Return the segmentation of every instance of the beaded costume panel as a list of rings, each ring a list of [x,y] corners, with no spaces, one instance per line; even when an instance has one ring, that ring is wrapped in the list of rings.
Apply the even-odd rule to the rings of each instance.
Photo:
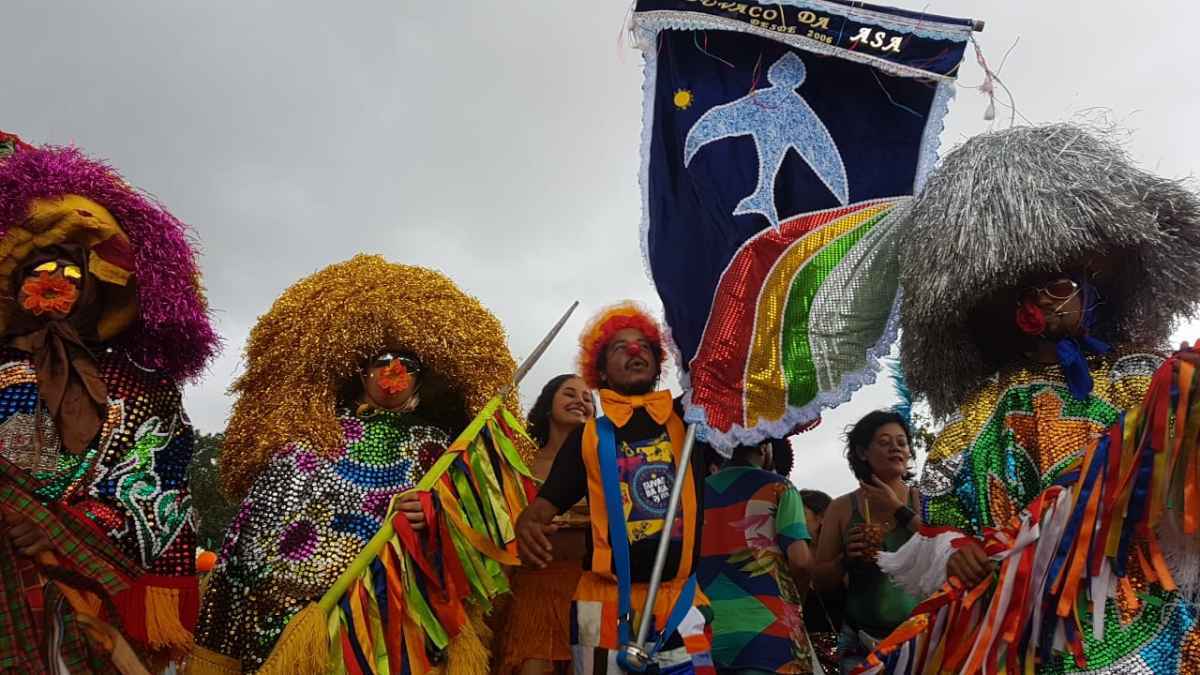
[[[1125,410],[1139,404],[1162,357],[1153,354],[1127,353],[1089,359],[1094,382],[1093,394],[1083,401],[1072,398],[1060,366],[1051,365],[1007,371],[992,379],[953,415],[932,446],[920,483],[925,521],[931,525],[955,527],[979,535],[985,527],[1006,523],[1072,464]]]
[[[450,438],[441,430],[425,425],[413,415],[381,412],[363,418],[346,413],[340,416],[345,446],[332,456],[320,454],[300,444],[289,445],[260,473],[228,531],[203,603],[196,643],[210,650],[241,661],[244,671],[256,670],[262,665],[291,617],[324,594],[379,528],[393,496],[414,486],[448,445]]]
[[[40,403],[34,366],[25,353],[9,349],[0,351],[0,455],[31,474],[41,484],[35,494],[45,502],[63,502],[103,531],[150,575],[182,576],[194,574],[194,527],[186,474],[194,443],[193,431],[182,409],[181,392],[174,382],[151,370],[140,368],[121,352],[109,349],[98,354],[95,361],[108,390],[107,417],[96,440],[79,456],[62,450],[52,418]]]
[[[1162,358],[1152,354],[1128,352],[1088,359],[1096,388],[1086,400],[1075,400],[1058,365],[1007,371],[992,379],[953,416],[932,447],[921,481],[925,522],[932,527],[951,526],[980,536],[984,528],[1008,523],[1035,497],[1064,474],[1084,452],[1125,410],[1139,405]],[[1140,601],[1132,607],[1123,596],[1105,601],[1104,640],[1095,638],[1090,620],[1081,623],[1082,637],[1089,670],[1081,671],[1061,653],[1036,668],[1038,673],[1159,673],[1194,672],[1200,665],[1200,635],[1195,608],[1181,601],[1179,594],[1148,582],[1134,564],[1130,580]]]

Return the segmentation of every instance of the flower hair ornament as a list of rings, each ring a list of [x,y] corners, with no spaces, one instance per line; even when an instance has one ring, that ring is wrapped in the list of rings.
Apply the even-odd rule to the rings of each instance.
[[[413,378],[421,372],[422,368],[419,360],[412,356],[386,352],[376,357],[364,369],[364,374],[372,378],[383,392],[389,396],[396,396],[413,387],[413,391],[399,412],[413,412],[419,404],[420,398],[418,391],[420,383]],[[368,401],[359,405],[357,411],[358,415],[369,415],[377,411],[377,406]],[[371,368],[380,368],[377,372],[368,374]]]
[[[1046,328],[1046,317],[1044,311],[1032,300],[1027,299],[1023,301],[1018,305],[1015,318],[1017,325],[1024,334],[1032,336],[1039,336],[1043,334]]]

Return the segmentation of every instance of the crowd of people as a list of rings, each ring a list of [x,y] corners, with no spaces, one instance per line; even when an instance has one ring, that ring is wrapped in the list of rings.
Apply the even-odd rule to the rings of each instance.
[[[868,412],[846,432],[844,454],[857,488],[836,498],[812,488],[803,436],[719,449],[699,440],[689,447],[685,406],[660,381],[669,348],[656,318],[631,301],[616,303],[594,315],[580,333],[577,369],[549,380],[525,416],[511,387],[516,371],[499,319],[441,273],[362,254],[319,271],[287,289],[251,331],[220,463],[223,488],[242,503],[200,594],[186,473],[193,437],[177,385],[203,370],[217,346],[185,227],[104,165],[73,149],[31,146],[0,134],[0,621],[0,673],[156,672],[174,662],[193,674],[276,672],[279,651],[306,652],[289,631],[321,603],[385,525],[403,542],[372,563],[378,584],[341,599],[351,620],[315,624],[345,672],[617,673],[634,669],[629,650],[651,593],[649,638],[641,652],[659,673],[844,673],[983,663],[1024,672],[1171,672],[1200,665],[1194,558],[1150,526],[1068,566],[1054,589],[1083,589],[1043,617],[1047,637],[1013,640],[1039,609],[1016,604],[1035,566],[1042,503],[1069,504],[1071,487],[1106,466],[1108,430],[1142,406],[1156,370],[1189,376],[1197,358],[1186,350],[1162,365],[1172,319],[1195,310],[1200,299],[1191,282],[1200,271],[1200,200],[1181,186],[1133,168],[1118,150],[1082,129],[1055,125],[986,134],[948,155],[906,217],[902,358],[912,386],[946,422],[917,480],[910,422],[892,409]],[[1103,492],[1137,520],[1141,495],[1168,492],[1161,470],[1148,463],[1133,494]],[[454,439],[482,418],[500,420],[484,431],[498,452],[474,465]],[[967,588],[961,636],[909,618],[958,601]],[[1094,531],[1123,527],[1080,487]],[[454,505],[425,480],[456,461]],[[490,587],[506,602],[455,604],[465,587]]]
[[[847,431],[845,452],[851,473],[861,486],[835,499],[821,490],[796,488],[792,481],[793,447],[788,439],[735,448],[728,460],[701,443],[703,461],[693,462],[703,503],[697,526],[702,540],[692,548],[697,580],[709,626],[710,653],[678,654],[676,661],[733,673],[849,673],[862,663],[868,649],[902,623],[919,600],[890,582],[874,563],[875,552],[898,550],[919,527],[919,491],[911,483],[914,458],[910,422],[896,411],[871,411]],[[513,601],[506,614],[502,673],[572,672],[572,655],[587,660],[592,672],[615,672],[617,641],[604,638],[601,621],[590,620],[595,632],[588,643],[582,641],[589,608],[571,600],[581,575],[603,568],[596,584],[613,575],[611,553],[597,561],[592,538],[579,547],[575,522],[586,526],[591,494],[580,479],[588,477],[578,446],[596,423],[579,394],[591,391],[576,375],[562,375],[549,381],[529,414],[530,429],[557,429],[561,440],[574,433],[574,445],[546,442],[538,456],[539,475],[548,475],[550,465],[577,483],[573,492],[561,497],[553,491],[524,515],[518,530],[525,558],[536,567],[516,574]],[[622,397],[646,396],[655,380],[640,379],[633,387],[623,379],[622,343],[611,356],[617,364],[611,380],[604,374],[593,381],[621,388],[602,394],[600,413],[625,403]],[[654,428],[651,413],[645,413],[641,429],[626,437],[644,440],[619,446],[618,458],[640,457],[641,449],[669,441],[670,434]],[[651,546],[643,546],[642,560],[631,555],[632,580],[645,583],[652,565]],[[656,370],[661,349],[641,335],[644,345],[635,350]],[[632,514],[639,486],[635,483],[622,488]],[[678,580],[679,559],[689,548],[672,549],[671,573]],[[685,633],[670,636],[664,644],[687,645]],[[555,463],[559,447],[576,456]],[[546,583],[525,585],[530,577],[544,578]],[[562,519],[558,514],[579,514],[582,520]],[[592,531],[597,539],[609,533]],[[610,670],[595,667],[606,662]]]

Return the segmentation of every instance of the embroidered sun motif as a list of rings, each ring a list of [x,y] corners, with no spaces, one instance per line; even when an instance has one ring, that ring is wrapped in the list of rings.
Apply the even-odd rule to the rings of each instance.
[[[673,102],[676,108],[682,110],[690,108],[694,101],[694,93],[687,89],[678,89],[673,96]]]

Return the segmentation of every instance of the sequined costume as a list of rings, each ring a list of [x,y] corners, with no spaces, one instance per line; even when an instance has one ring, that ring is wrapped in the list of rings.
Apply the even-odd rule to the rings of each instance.
[[[1188,593],[1175,591],[1158,550],[1158,521],[1133,528],[1141,507],[1121,508],[1145,499],[1154,469],[1148,468],[1137,481],[1113,480],[1135,462],[1134,439],[1123,437],[1126,412],[1141,406],[1175,317],[1193,313],[1200,298],[1185,280],[1200,272],[1200,200],[1179,182],[1159,178],[1134,167],[1120,149],[1089,129],[1060,124],[993,132],[972,139],[946,157],[909,213],[901,257],[901,358],[909,386],[946,422],[931,450],[921,481],[924,528],[897,552],[880,555],[879,566],[926,602],[872,654],[870,672],[972,672],[983,666],[999,672],[1176,673],[1200,669],[1200,651],[1185,646],[1200,640],[1197,610]],[[1048,274],[1069,275],[1080,296],[1081,333],[1052,336],[1022,321],[1021,294]],[[946,583],[946,561],[970,537],[981,544],[1000,570],[974,590]],[[1038,340],[1055,347],[1059,364],[1035,363],[1029,356]],[[1175,558],[1175,575],[1198,567],[1200,560]]]
[[[227,533],[204,606],[200,643],[209,649],[239,658],[245,671],[261,667],[286,624],[304,606],[322,596],[380,526],[391,497],[412,487],[450,442],[445,432],[408,415],[383,412],[361,417],[345,412],[340,418],[346,446],[334,455],[316,453],[300,444],[291,445],[274,458],[256,480]]]
[[[112,169],[72,148],[35,148],[0,132],[0,422],[0,499],[7,514],[18,514],[36,524],[48,537],[52,548],[30,557],[18,554],[8,537],[0,535],[0,672],[43,673],[66,667],[73,673],[126,671],[180,657],[190,648],[199,602],[195,568],[195,536],[186,473],[193,449],[193,431],[181,405],[180,382],[199,374],[219,346],[198,283],[198,272],[184,225],[121,179]],[[79,285],[86,291],[62,321],[23,314],[31,305],[17,302],[16,286],[25,266],[51,248],[77,261]],[[70,352],[70,368],[88,371],[90,399],[72,399],[56,413],[47,401],[67,400],[46,384],[70,388],[71,382],[49,376],[41,364],[63,364],[35,347],[53,331],[79,333],[64,349]],[[75,424],[84,414],[80,406],[94,406],[96,427]]]
[[[26,354],[11,350],[0,351],[0,457],[30,472],[40,485],[33,494],[45,502],[69,501],[72,509],[112,535],[124,553],[151,574],[174,575],[190,570],[195,543],[186,476],[194,434],[182,410],[180,391],[171,381],[137,365],[125,353],[110,348],[96,360],[109,392],[108,416],[100,436],[82,456],[64,453],[57,447],[57,434],[50,419],[39,411],[36,373]],[[40,448],[36,440],[40,433],[43,442]]]
[[[342,606],[317,607],[345,575],[381,571],[396,560],[387,556],[359,571],[352,564],[375,534],[393,527],[386,515],[393,495],[413,488],[440,455],[450,442],[482,410],[496,411],[502,400],[494,397],[510,382],[515,369],[502,328],[494,316],[438,272],[388,262],[379,257],[362,255],[324,269],[291,286],[253,328],[246,350],[246,371],[233,387],[238,395],[221,458],[223,488],[243,503],[228,533],[204,600],[196,648],[185,669],[194,675],[357,668],[373,633],[353,630],[326,646]],[[423,674],[433,665],[425,650],[449,673],[483,672],[489,660],[489,636],[477,620],[460,625],[466,610],[426,618],[434,637],[408,649],[390,649],[395,668]],[[412,354],[421,362],[419,404],[411,414],[379,412],[346,392],[362,371],[362,364],[384,350]],[[383,577],[370,593],[384,604],[366,619],[357,594],[353,606],[345,604],[349,628],[387,617],[402,618],[402,611],[388,612],[387,601],[409,596],[403,583],[387,593]],[[488,577],[490,590],[508,589],[500,565],[477,560],[471,578]],[[487,437],[498,440],[508,425],[488,428]],[[480,488],[473,498],[493,500],[496,491]],[[294,646],[290,634],[315,622]],[[431,524],[427,533],[433,542],[445,528]],[[420,556],[427,552],[416,539],[407,541]],[[483,476],[487,468],[474,463],[471,474]],[[488,514],[500,510],[500,501],[489,501]],[[430,603],[446,602],[445,594],[437,591]],[[332,649],[312,657],[314,644]],[[388,634],[397,641],[408,625]],[[454,505],[443,502],[441,511],[455,511]],[[325,611],[335,615],[327,627]],[[516,410],[514,394],[507,403]]]
[[[1082,401],[1070,396],[1060,366],[1028,364],[1001,373],[970,398],[958,412],[951,416],[931,448],[920,482],[927,524],[953,527],[981,536],[984,529],[1009,522],[1027,503],[1058,479],[1097,437],[1120,419],[1122,412],[1139,404],[1162,357],[1151,353],[1120,352],[1114,355],[1093,356],[1090,363],[1095,385],[1092,395]]]
[[[934,527],[950,526],[980,537],[987,528],[1009,523],[1036,497],[1073,467],[1098,435],[1120,420],[1122,412],[1140,404],[1161,357],[1155,354],[1127,353],[1111,357],[1093,357],[1091,367],[1096,386],[1091,396],[1081,401],[1071,397],[1059,365],[1030,366],[1003,373],[972,397],[948,423],[933,445],[921,481],[926,523]],[[1090,624],[1083,627],[1088,669],[1114,673],[1175,672],[1181,652],[1163,649],[1163,643],[1179,644],[1183,638],[1200,639],[1196,608],[1178,603],[1178,594],[1168,592],[1135,574],[1133,582],[1143,596],[1140,606],[1131,605],[1123,595],[1107,601],[1108,620],[1103,641],[1095,639]],[[1064,673],[1080,671],[1066,654],[1038,666],[1038,673]]]

